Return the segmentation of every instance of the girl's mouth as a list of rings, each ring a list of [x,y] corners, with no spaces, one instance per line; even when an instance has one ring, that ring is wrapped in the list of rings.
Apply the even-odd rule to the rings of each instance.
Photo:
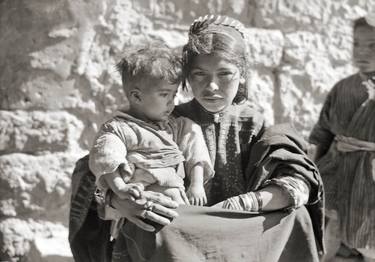
[[[206,100],[213,100],[213,101],[217,100],[221,100],[224,98],[218,95],[206,95],[208,96],[203,96],[203,99]]]

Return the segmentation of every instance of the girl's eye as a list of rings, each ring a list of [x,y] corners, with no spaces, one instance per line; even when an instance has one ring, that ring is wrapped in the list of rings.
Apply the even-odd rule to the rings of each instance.
[[[207,75],[204,71],[193,71],[191,74],[191,79],[194,81],[204,81],[206,79]]]
[[[229,80],[233,78],[234,76],[234,72],[230,71],[224,71],[219,73],[218,72],[218,77],[221,79]]]
[[[233,72],[229,71],[225,71],[221,72],[217,75],[222,76],[229,76],[233,75]]]
[[[160,93],[159,95],[162,97],[168,97],[169,94],[167,93]]]
[[[194,76],[205,76],[205,73],[202,71],[195,71],[191,74]]]

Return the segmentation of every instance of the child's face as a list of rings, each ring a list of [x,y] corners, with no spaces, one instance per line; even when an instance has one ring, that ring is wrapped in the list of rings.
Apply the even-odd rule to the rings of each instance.
[[[237,93],[240,84],[243,80],[240,75],[239,68],[235,65],[218,56],[212,55],[198,55],[193,61],[188,80],[193,92],[195,98],[208,112],[217,112],[221,111],[230,105],[231,105]]]
[[[158,121],[167,120],[169,115],[171,114],[174,108],[174,100],[177,90],[178,86],[175,84],[170,84],[168,81],[160,79],[144,79],[144,85],[147,85],[147,87],[141,90],[139,94],[139,103],[138,110],[147,118],[154,121]]]
[[[355,29],[354,34],[353,58],[354,64],[358,67],[361,72],[371,72],[375,71],[375,29],[368,26],[360,26]]]

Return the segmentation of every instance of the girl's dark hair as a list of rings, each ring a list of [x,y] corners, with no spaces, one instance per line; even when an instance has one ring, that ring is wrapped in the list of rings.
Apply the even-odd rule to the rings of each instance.
[[[148,43],[147,45],[139,46],[135,46],[125,50],[122,59],[116,66],[121,75],[123,87],[127,92],[129,87],[130,86],[127,84],[140,80],[145,77],[147,77],[166,80],[172,84],[177,84],[181,82],[182,71],[181,68],[181,59],[172,49],[160,43]]]
[[[237,94],[233,102],[235,103],[239,103],[247,99],[248,82],[248,55],[246,42],[244,36],[244,27],[240,22],[232,18],[221,16],[214,16],[208,17],[197,19],[191,26],[189,32],[189,39],[187,44],[183,47],[182,66],[182,82],[183,88],[186,88],[188,78],[194,58],[200,55],[216,55],[235,65],[239,68],[241,76],[245,79],[245,84],[240,84]]]

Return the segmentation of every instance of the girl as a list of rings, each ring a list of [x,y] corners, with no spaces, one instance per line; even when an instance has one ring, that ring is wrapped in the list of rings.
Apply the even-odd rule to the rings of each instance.
[[[246,102],[248,81],[248,66],[244,26],[236,19],[220,16],[206,16],[198,19],[190,26],[189,39],[183,50],[183,58],[184,86],[190,85],[195,98],[190,102],[176,107],[175,113],[192,119],[201,126],[215,171],[215,177],[208,183],[206,190],[208,205],[229,209],[255,212],[279,210],[292,210],[307,204],[310,216],[304,218],[302,234],[297,241],[302,248],[286,246],[294,240],[280,240],[275,243],[274,239],[279,239],[278,229],[268,232],[276,232],[271,237],[273,245],[281,246],[281,248],[268,248],[269,242],[260,238],[261,244],[258,249],[249,249],[246,241],[240,245],[246,248],[245,253],[252,252],[251,257],[243,257],[242,260],[262,261],[262,254],[276,252],[272,257],[279,261],[318,261],[311,224],[313,224],[317,243],[321,249],[322,205],[322,186],[319,175],[314,165],[305,155],[305,143],[287,124],[265,129],[263,117]],[[127,200],[122,200],[115,196],[109,202],[123,215],[143,229],[152,231],[141,218],[147,207]],[[165,203],[164,198],[146,197],[148,200],[156,202],[153,210],[147,210],[151,221],[164,225],[168,224],[164,216],[173,217],[173,213],[166,214],[166,210],[170,211],[171,203]],[[198,238],[191,230],[195,228],[182,225],[176,232],[183,232],[184,239],[201,240],[195,247],[202,248],[213,239],[204,239],[211,234],[203,232]],[[144,231],[126,230],[127,234],[139,249],[146,240]],[[118,256],[124,249],[124,239],[115,242],[115,252]],[[231,250],[218,248],[214,250],[201,250],[203,256],[224,250]],[[313,239],[314,246],[305,253],[309,240]],[[179,254],[182,250],[174,252],[170,250],[161,254]],[[163,248],[173,248],[167,244],[157,247],[163,252]],[[201,218],[210,221],[210,217],[202,212]],[[286,227],[279,220],[274,227]],[[228,257],[221,253],[218,259],[224,260]],[[214,241],[224,241],[225,235]],[[248,234],[254,233],[244,231],[240,223],[240,230]],[[196,224],[201,223],[199,215]],[[269,221],[265,215],[265,224]],[[130,252],[135,256],[140,253]],[[251,237],[258,239],[257,234]],[[239,261],[232,257],[232,261]],[[165,242],[159,240],[158,244]],[[136,260],[142,258],[132,257]],[[148,247],[147,252],[152,252]]]

